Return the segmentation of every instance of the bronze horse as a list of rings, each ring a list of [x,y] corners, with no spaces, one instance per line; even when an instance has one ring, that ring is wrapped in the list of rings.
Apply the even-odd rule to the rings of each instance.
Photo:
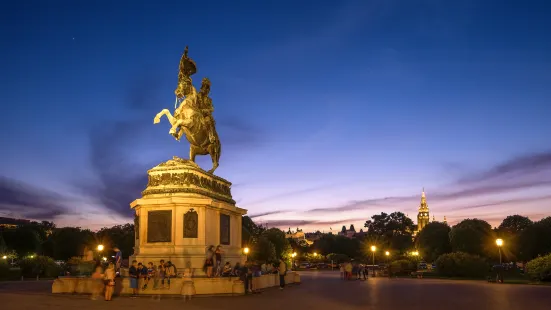
[[[165,115],[172,126],[168,133],[173,135],[178,142],[184,133],[190,144],[189,160],[195,162],[195,155],[203,155],[210,154],[212,161],[212,168],[207,172],[213,173],[218,166],[221,152],[221,144],[213,124],[215,123],[208,121],[198,105],[198,94],[191,82],[191,79],[187,78],[179,82],[177,89],[175,90],[176,98],[176,102],[181,101],[179,105],[175,110],[173,116],[168,109],[164,109],[155,116],[154,120],[154,124],[159,123],[162,116]]]

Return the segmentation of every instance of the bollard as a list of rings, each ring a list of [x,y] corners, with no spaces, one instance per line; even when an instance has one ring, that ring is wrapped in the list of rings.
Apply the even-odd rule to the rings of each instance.
[[[21,277],[21,281],[25,280],[24,279],[22,275]]]

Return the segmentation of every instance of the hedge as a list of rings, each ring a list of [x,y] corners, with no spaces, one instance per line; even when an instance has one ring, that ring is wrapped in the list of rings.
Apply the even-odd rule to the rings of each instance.
[[[526,272],[530,279],[537,281],[551,281],[551,254],[534,259],[530,261],[526,264]]]
[[[484,259],[479,256],[461,252],[453,252],[455,253],[442,254],[436,261],[436,271],[439,275],[449,277],[466,277],[481,278],[486,276],[489,270],[489,266]]]

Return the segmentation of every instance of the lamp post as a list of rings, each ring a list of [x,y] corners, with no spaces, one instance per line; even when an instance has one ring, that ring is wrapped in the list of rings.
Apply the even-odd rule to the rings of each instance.
[[[389,251],[385,251],[385,254],[387,262],[388,264],[388,260],[390,253]]]
[[[243,250],[243,251],[246,255],[246,261],[248,261],[248,255],[250,251],[251,250],[247,247],[246,246]]]
[[[373,277],[375,277],[375,257],[374,257],[376,250],[376,246],[372,245],[370,249],[371,249],[372,253],[372,263],[373,273]]]
[[[100,243],[97,247],[97,251],[100,252],[104,250],[104,246],[101,244]]]
[[[295,263],[295,258],[297,255],[296,251],[295,253],[294,251],[291,256],[292,256],[292,267],[293,267],[292,269],[296,270]]]
[[[499,238],[500,239],[496,239],[496,245],[498,246],[500,262],[500,266],[502,263],[502,259],[501,248],[503,244],[503,240]]]

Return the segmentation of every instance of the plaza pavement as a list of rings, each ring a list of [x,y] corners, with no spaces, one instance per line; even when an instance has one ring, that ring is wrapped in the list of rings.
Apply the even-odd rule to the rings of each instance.
[[[165,297],[159,301],[146,296],[133,299],[126,297],[115,298],[110,303],[102,300],[91,301],[88,296],[68,295],[53,295],[49,293],[51,281],[7,282],[0,283],[0,309],[77,309],[81,310],[94,309],[156,309],[160,307],[180,307],[184,309],[256,309],[261,310],[336,309],[406,309],[410,310],[453,309],[469,310],[488,309],[510,310],[523,309],[533,310],[551,309],[551,286],[538,286],[486,283],[482,281],[456,281],[425,279],[403,279],[371,278],[367,281],[342,282],[339,278],[338,272],[321,271],[302,273],[302,284],[288,287],[282,291],[272,288],[259,294],[235,297],[199,297],[185,303],[181,299]]]

